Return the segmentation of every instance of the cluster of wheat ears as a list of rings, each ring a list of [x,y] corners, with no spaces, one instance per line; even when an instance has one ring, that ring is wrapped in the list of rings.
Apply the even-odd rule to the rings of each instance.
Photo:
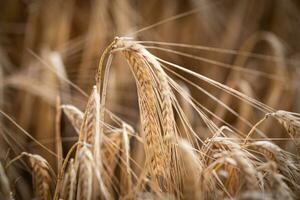
[[[25,159],[31,171],[36,195],[40,199],[113,199],[117,198],[124,199],[216,199],[225,197],[256,198],[256,197],[281,199],[286,198],[291,199],[300,193],[300,171],[298,160],[296,156],[285,151],[278,146],[267,140],[254,141],[250,139],[257,126],[269,117],[273,117],[284,127],[291,138],[296,138],[300,131],[300,119],[298,114],[281,110],[277,111],[233,89],[206,77],[159,58],[150,53],[141,42],[126,38],[116,38],[103,53],[96,77],[96,84],[93,88],[84,112],[72,105],[64,105],[60,106],[74,127],[79,136],[78,140],[63,159],[61,155],[50,152],[58,157],[59,169],[56,175],[47,161],[41,156],[24,152],[19,156],[8,163],[6,168],[20,158]],[[193,101],[191,96],[177,83],[167,75],[164,69],[165,65],[169,65],[187,72],[245,101],[265,113],[265,117],[256,124],[247,135],[243,135],[227,126],[218,127],[202,110],[202,108]],[[141,128],[138,134],[132,127],[105,108],[109,70],[114,54],[119,52],[124,56],[134,76],[136,83],[140,113]],[[187,103],[195,109],[213,135],[203,141],[192,129],[172,89],[179,92],[185,99]],[[6,198],[13,198],[13,194],[10,188],[3,166],[1,166],[1,188]],[[179,130],[174,111],[178,114],[183,128]],[[110,126],[105,119],[106,115],[118,125]],[[144,159],[139,156],[140,152],[144,152]],[[136,145],[132,146],[132,140],[136,140]]]
[[[54,148],[49,148],[42,139],[35,138],[25,130],[6,112],[0,110],[3,141],[0,140],[5,156],[0,159],[0,199],[21,199],[20,189],[15,186],[22,176],[32,179],[31,186],[23,186],[32,188],[32,196],[37,199],[62,199],[66,200],[81,199],[204,199],[239,199],[243,200],[276,199],[300,199],[300,145],[299,141],[300,129],[300,114],[283,110],[275,110],[275,104],[270,97],[266,104],[258,100],[251,92],[249,84],[241,78],[242,74],[249,74],[255,77],[263,77],[276,83],[285,81],[286,70],[278,66],[273,74],[250,68],[241,67],[247,58],[283,65],[285,61],[281,55],[279,43],[275,37],[266,34],[262,36],[271,40],[277,55],[273,56],[250,52],[254,47],[250,45],[239,51],[178,43],[139,40],[132,37],[116,37],[105,49],[101,56],[90,95],[86,93],[69,79],[63,69],[63,62],[60,56],[54,52],[42,52],[40,56],[29,50],[30,55],[53,71],[55,76],[44,76],[51,80],[57,79],[55,86],[49,86],[47,91],[42,90],[39,82],[27,79],[22,73],[3,79],[5,86],[27,90],[51,102],[56,102],[53,137]],[[110,110],[111,96],[116,96],[115,85],[120,74],[115,73],[113,65],[120,65],[129,69],[135,82],[138,108],[134,125]],[[210,77],[159,56],[152,52],[163,52],[174,57],[179,56],[232,70],[226,83],[222,83]],[[242,56],[233,66],[210,59],[171,49],[170,46],[182,49],[202,50],[220,54]],[[83,110],[74,104],[64,104],[69,97],[62,94],[53,97],[51,89],[58,85],[65,91],[74,90],[89,98]],[[43,154],[21,151],[24,142],[15,140],[6,126],[12,125],[32,141],[32,146],[38,146]],[[71,126],[75,136],[75,142],[68,149],[63,145],[62,126]],[[265,132],[281,128],[285,130],[285,136],[277,139],[288,141],[282,145],[275,143],[276,138],[272,138],[272,133]],[[187,85],[205,96],[207,100],[215,103],[216,109],[197,100]],[[272,96],[280,97],[282,86],[274,86]],[[168,19],[168,21],[196,12],[193,10]],[[146,28],[157,26],[166,21],[162,21]],[[51,112],[44,106],[39,106],[46,112]],[[209,84],[204,88],[198,81]],[[9,146],[8,151],[4,150],[4,143]],[[222,91],[218,97],[213,91]],[[252,115],[261,117],[250,119]],[[23,102],[31,101],[26,97]],[[22,165],[26,172],[21,172]],[[63,117],[68,119],[63,123]],[[238,123],[229,120],[236,119]],[[267,128],[272,123],[273,128]]]

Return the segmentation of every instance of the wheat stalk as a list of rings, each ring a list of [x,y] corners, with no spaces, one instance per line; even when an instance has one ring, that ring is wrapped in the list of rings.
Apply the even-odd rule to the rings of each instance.
[[[124,54],[130,66],[136,80],[137,84],[141,114],[141,123],[145,140],[146,163],[149,163],[149,169],[150,176],[155,178],[160,187],[170,187],[163,184],[170,184],[159,180],[158,177],[165,177],[166,180],[170,180],[170,163],[173,158],[171,152],[175,152],[166,138],[176,136],[176,128],[171,99],[172,93],[168,83],[167,77],[159,63],[150,52],[146,50],[143,46],[132,41],[121,38],[116,38],[115,43],[113,46],[112,51],[116,51],[121,50]],[[160,123],[162,128],[158,128]]]
[[[125,198],[126,199],[125,197],[130,195],[131,193],[132,195],[132,187],[133,189],[132,179],[130,159],[130,134],[127,133],[129,132],[133,133],[133,128],[126,124],[123,124],[122,138],[121,153],[120,151],[121,156],[120,157],[121,161],[120,166],[121,170],[120,181],[120,194],[121,198]]]

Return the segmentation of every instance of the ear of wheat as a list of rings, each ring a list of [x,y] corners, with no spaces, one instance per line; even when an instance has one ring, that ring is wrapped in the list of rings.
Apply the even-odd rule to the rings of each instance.
[[[75,164],[74,166],[74,161],[73,159],[69,161],[69,164],[68,169],[64,176],[63,180],[63,184],[60,192],[63,199],[70,200],[74,199],[75,197],[76,192],[77,174],[77,170]]]
[[[92,149],[98,150],[98,147],[100,149],[99,143],[97,147],[97,148],[95,147],[97,142],[98,144],[101,140],[101,135],[99,131],[100,121],[99,117],[100,103],[100,97],[95,87],[94,87],[87,104],[80,130],[79,139],[80,142],[83,142],[88,144],[91,145]]]
[[[289,112],[283,110],[279,110],[275,112],[270,114],[272,116],[282,124],[290,136],[293,138],[297,137],[300,132],[300,119],[295,112],[294,114],[296,114],[296,117],[293,113]]]
[[[51,189],[53,182],[52,184],[53,178],[53,171],[51,174],[51,169],[49,164],[48,163],[45,159],[38,155],[31,154],[24,152],[21,155],[25,157],[30,168],[31,168],[32,172],[33,180],[33,184],[35,189],[36,197],[40,199],[48,200],[52,198]]]
[[[93,166],[94,164],[92,152],[86,147],[84,145],[79,151],[77,157],[77,164],[76,162],[78,182],[77,189],[77,199],[84,199],[89,200],[87,199],[92,199],[93,186],[94,174]]]
[[[141,114],[141,123],[145,141],[146,163],[148,163],[151,170],[147,170],[154,182],[153,183],[158,185],[162,190],[164,188],[168,190],[171,188],[170,182],[171,178],[171,160],[177,158],[174,158],[175,149],[168,143],[166,138],[176,136],[176,128],[171,99],[172,93],[165,74],[157,60],[142,46],[132,41],[117,37],[112,47],[112,51],[117,51],[119,50],[123,52],[131,68],[137,83],[139,98],[139,103]]]

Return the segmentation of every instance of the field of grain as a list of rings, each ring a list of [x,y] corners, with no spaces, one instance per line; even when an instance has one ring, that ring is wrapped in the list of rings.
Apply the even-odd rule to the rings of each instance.
[[[163,0],[142,1],[130,0],[1,0],[0,5],[0,200],[18,199],[67,200],[83,199],[162,200],[208,200],[221,199],[252,200],[285,200],[300,199],[300,69],[300,4],[298,0]]]

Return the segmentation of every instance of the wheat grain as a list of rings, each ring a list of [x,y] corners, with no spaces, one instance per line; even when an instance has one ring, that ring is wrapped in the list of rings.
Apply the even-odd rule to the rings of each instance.
[[[51,170],[49,165],[47,161],[42,157],[38,155],[31,154],[24,152],[21,155],[26,157],[29,165],[32,170],[33,182],[34,187],[36,192],[36,197],[40,199],[47,200],[51,199],[51,188],[52,180],[53,175],[51,174]]]
[[[93,147],[91,148],[94,149],[95,143],[95,142],[99,142],[100,133],[95,130],[99,130],[99,122],[100,124],[99,114],[96,113],[99,112],[100,106],[100,98],[95,87],[94,87],[87,104],[86,109],[84,115],[83,122],[80,129],[79,141],[89,144]]]
[[[78,168],[77,173],[78,180],[77,191],[77,195],[76,199],[84,199],[88,200],[92,198],[93,184],[94,173],[93,166],[93,157],[92,153],[88,148],[84,146],[79,150],[77,158],[78,163],[75,164],[77,164],[76,168]]]
[[[76,190],[77,173],[77,169],[75,168],[74,161],[72,158],[69,162],[69,164],[67,172],[64,177],[63,182],[62,189],[61,191],[63,199],[69,200],[73,200],[75,198]]]
[[[174,152],[170,144],[167,144],[165,138],[176,135],[175,122],[171,100],[172,92],[169,86],[167,78],[158,61],[141,45],[129,40],[121,38],[116,38],[112,51],[122,50],[129,64],[137,82],[140,109],[141,111],[141,122],[145,139],[146,161],[149,165],[151,176],[156,177],[156,181],[160,181],[160,187],[170,187],[168,186],[163,186],[166,182],[161,182],[157,177],[165,177],[166,179],[170,179],[170,164],[172,159],[174,159],[170,152]],[[161,131],[159,125],[161,122]]]
[[[79,109],[72,105],[63,105],[61,106],[64,112],[72,124],[77,133],[79,134],[81,125],[82,125],[83,120],[83,116],[84,116],[83,112],[79,110]]]
[[[269,160],[272,161],[277,162],[278,158],[277,158],[281,151],[281,149],[276,145],[270,142],[266,141],[256,141],[258,142],[254,142],[250,144],[249,143],[249,147],[253,148],[254,150],[258,152]]]

